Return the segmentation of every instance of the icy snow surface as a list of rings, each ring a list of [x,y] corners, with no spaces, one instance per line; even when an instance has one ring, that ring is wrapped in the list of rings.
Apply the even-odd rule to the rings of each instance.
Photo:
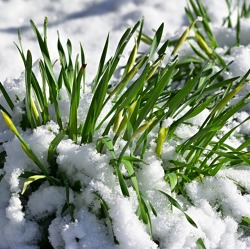
[[[242,216],[250,217],[250,171],[245,167],[223,170],[214,178],[206,178],[201,182],[197,181],[187,184],[186,190],[194,206],[189,206],[183,198],[178,200],[198,226],[198,230],[188,223],[182,212],[175,208],[171,212],[169,202],[157,189],[170,193],[170,187],[164,179],[163,163],[171,158],[176,159],[175,148],[178,142],[172,141],[164,145],[162,159],[158,159],[154,153],[155,141],[151,141],[149,150],[145,154],[145,164],[136,172],[140,189],[153,204],[158,215],[152,215],[153,237],[159,244],[152,241],[146,226],[136,216],[137,199],[133,189],[129,189],[131,195],[128,199],[123,197],[117,179],[114,177],[109,155],[102,155],[96,152],[94,143],[78,146],[69,140],[64,140],[59,144],[57,161],[59,170],[64,171],[71,183],[81,179],[85,190],[80,194],[69,192],[69,201],[76,204],[75,221],[71,221],[70,216],[61,216],[66,197],[64,188],[42,184],[37,191],[32,193],[27,203],[27,209],[24,214],[19,196],[24,179],[19,177],[23,171],[32,171],[36,167],[19,146],[19,142],[8,129],[0,116],[0,152],[5,149],[7,153],[4,169],[0,169],[0,173],[5,175],[0,183],[0,249],[39,249],[38,242],[41,238],[38,221],[55,214],[48,228],[50,242],[55,249],[107,249],[111,248],[122,249],[149,249],[153,248],[170,249],[187,249],[196,248],[196,240],[202,237],[207,249],[243,249],[250,248],[250,238],[241,234],[238,224]],[[186,0],[45,0],[41,1],[23,0],[0,0],[0,78],[12,99],[16,96],[23,100],[25,94],[23,65],[13,41],[17,42],[17,29],[21,29],[24,48],[32,51],[34,59],[39,59],[39,50],[29,23],[31,18],[41,29],[45,15],[49,20],[48,44],[53,57],[57,58],[56,42],[58,29],[63,43],[70,37],[75,50],[80,41],[83,45],[87,60],[87,81],[93,80],[106,36],[110,31],[110,55],[115,47],[121,35],[128,26],[133,24],[143,16],[145,17],[145,33],[152,35],[162,22],[166,23],[164,37],[179,36],[188,24],[184,10]],[[211,17],[213,30],[219,44],[218,53],[224,51],[235,43],[235,32],[231,29],[219,27],[227,14],[227,8],[224,0],[203,0]],[[241,45],[232,49],[231,54],[223,58],[228,62],[233,60],[228,77],[243,75],[250,67],[250,19],[243,19],[241,25]],[[58,131],[58,126],[52,121],[45,126],[40,127],[33,131],[20,132],[47,169],[47,149]],[[187,121],[191,124],[181,125],[176,132],[177,136],[185,140],[194,134],[208,115],[206,108],[202,113]],[[100,207],[100,202],[95,194],[97,192],[109,206],[109,214],[112,221],[112,229],[99,219],[97,214]],[[79,119],[85,119],[92,96],[90,92],[82,97],[80,102]],[[63,121],[67,121],[69,104],[66,96],[60,103]],[[250,136],[250,123],[246,122],[241,128],[240,133]],[[190,48],[184,44],[179,56],[189,56]],[[18,123],[21,117],[20,109],[17,105],[13,122]],[[248,116],[248,112],[241,112],[237,117],[239,123]],[[246,194],[242,195],[235,181],[245,188]],[[166,127],[174,121],[169,119],[163,122]],[[229,144],[241,143],[237,140],[228,140]],[[123,146],[124,141],[119,141],[116,150]],[[0,104],[5,105],[4,98],[0,94]],[[115,245],[112,231],[119,243]],[[249,85],[245,90],[250,91]],[[34,70],[38,70],[36,64]],[[232,17],[236,16],[234,11]]]

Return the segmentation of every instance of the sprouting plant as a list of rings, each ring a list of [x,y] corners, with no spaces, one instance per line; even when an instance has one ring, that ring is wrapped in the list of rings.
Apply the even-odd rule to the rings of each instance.
[[[80,181],[73,182],[69,180],[64,172],[58,170],[57,159],[57,147],[67,137],[80,146],[89,143],[95,143],[97,152],[109,154],[114,176],[118,180],[123,197],[130,197],[130,187],[132,187],[137,197],[137,216],[147,226],[152,239],[154,232],[151,220],[152,214],[157,217],[157,213],[146,194],[141,191],[137,176],[138,170],[144,163],[144,157],[149,145],[149,137],[153,135],[155,143],[155,154],[160,160],[163,156],[164,146],[172,140],[179,141],[175,151],[181,159],[162,161],[165,173],[165,178],[174,194],[181,194],[188,199],[185,189],[185,184],[196,179],[202,180],[203,176],[214,176],[222,168],[239,164],[250,165],[249,154],[246,150],[250,143],[249,137],[237,148],[227,145],[226,140],[233,135],[237,128],[250,119],[249,117],[219,137],[219,134],[230,118],[248,104],[250,95],[246,94],[238,102],[230,103],[249,81],[250,70],[244,76],[225,79],[222,74],[230,66],[214,51],[218,45],[210,25],[210,18],[201,0],[190,0],[186,12],[190,25],[176,41],[163,40],[164,24],[160,25],[152,38],[143,33],[143,19],[137,22],[134,27],[127,29],[122,36],[112,57],[107,58],[109,43],[109,34],[105,42],[96,74],[91,85],[92,99],[85,120],[79,120],[78,114],[81,97],[85,94],[87,63],[82,45],[80,45],[80,52],[73,61],[72,56],[72,45],[69,39],[66,44],[66,50],[61,42],[59,34],[57,44],[59,59],[54,62],[50,55],[47,40],[47,17],[44,22],[43,36],[32,20],[31,23],[41,51],[42,57],[39,62],[41,83],[32,68],[33,61],[31,51],[23,52],[20,31],[18,35],[19,42],[17,46],[25,67],[25,78],[26,94],[22,104],[25,112],[21,123],[24,130],[44,125],[54,118],[59,127],[59,131],[51,142],[47,154],[48,170],[42,163],[29,145],[23,138],[12,120],[15,104],[0,82],[0,90],[6,101],[8,108],[0,107],[5,123],[19,140],[23,150],[38,168],[35,172],[25,172],[21,176],[26,178],[21,195],[25,195],[28,186],[46,181],[51,185],[61,186],[65,187],[66,202],[62,210],[62,215],[68,213],[73,221],[75,205],[70,202],[70,191],[78,192],[84,191]],[[185,141],[177,137],[176,130],[204,111],[208,110],[209,114],[196,133]],[[62,119],[60,107],[61,93],[62,88],[66,90],[69,101],[69,113],[67,122]],[[96,191],[95,195],[100,202],[100,208],[108,226],[112,226],[112,220],[109,216],[107,201]],[[160,191],[169,201],[174,206],[181,210],[191,225],[198,227],[172,195]],[[185,42],[190,43],[194,56],[183,60],[179,60],[178,53]],[[121,69],[120,58],[134,36],[134,45],[126,63]],[[248,15],[249,10],[244,2],[238,18],[238,26],[241,18]],[[110,84],[116,70],[124,70],[115,84]],[[149,45],[148,52],[139,52],[141,41]],[[114,148],[120,140],[125,140],[124,146],[119,152]],[[104,117],[100,118],[104,108],[111,103],[111,107]],[[206,248],[201,238],[196,241],[198,248]],[[2,167],[6,153],[0,152],[0,167]],[[168,126],[164,126],[164,121],[170,117],[174,121]],[[59,74],[56,74],[54,68],[57,63],[60,67]],[[240,33],[238,28],[237,44],[240,42]],[[111,228],[114,241],[119,244]],[[190,36],[190,30],[194,30],[194,36]],[[167,50],[171,51],[171,56],[167,57]],[[230,27],[231,20],[229,16],[227,22]],[[51,113],[51,107],[54,111],[55,119]],[[100,131],[100,137],[95,136]]]

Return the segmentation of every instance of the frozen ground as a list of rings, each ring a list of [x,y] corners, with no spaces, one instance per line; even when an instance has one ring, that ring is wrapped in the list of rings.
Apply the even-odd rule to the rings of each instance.
[[[93,144],[78,146],[67,140],[63,141],[58,148],[58,165],[67,173],[70,180],[81,179],[86,185],[84,196],[70,195],[79,209],[76,215],[77,222],[71,222],[68,216],[62,218],[60,215],[65,199],[64,189],[44,184],[31,196],[27,204],[29,213],[23,213],[21,203],[18,197],[23,182],[18,178],[23,170],[30,170],[33,166],[21,149],[17,139],[8,140],[11,136],[0,119],[0,142],[4,144],[7,155],[5,167],[2,171],[6,174],[0,185],[0,249],[36,249],[40,234],[39,227],[36,220],[44,219],[50,214],[56,214],[49,228],[49,239],[55,249],[76,249],[80,248],[95,249],[107,248],[128,249],[149,249],[159,247],[150,238],[145,227],[134,214],[136,198],[131,189],[131,198],[123,198],[120,192],[118,183],[113,179],[108,156],[96,153]],[[164,36],[168,37],[179,36],[188,23],[184,13],[185,0],[71,0],[47,0],[41,1],[23,0],[1,0],[0,5],[0,79],[10,91],[12,95],[24,96],[23,77],[19,78],[24,66],[12,41],[17,41],[17,29],[21,28],[24,49],[30,49],[35,59],[39,58],[37,43],[29,23],[31,18],[41,29],[45,15],[49,18],[49,45],[53,57],[57,57],[56,43],[58,30],[63,41],[70,37],[75,49],[81,41],[85,50],[87,65],[87,81],[93,80],[107,33],[110,32],[110,55],[127,26],[132,25],[143,16],[145,17],[145,33],[151,35],[163,21],[165,25]],[[184,200],[179,200],[188,209],[187,213],[195,220],[199,229],[192,227],[179,210],[175,209],[173,214],[166,211],[169,204],[155,189],[161,189],[169,193],[169,187],[164,180],[164,173],[161,160],[154,155],[154,141],[144,159],[150,163],[136,173],[143,191],[154,204],[158,215],[152,221],[155,232],[154,236],[158,239],[161,249],[181,249],[196,248],[195,241],[202,237],[208,249],[245,249],[250,248],[250,236],[242,236],[238,229],[238,224],[242,216],[250,217],[250,171],[244,167],[221,171],[217,177],[204,179],[202,183],[195,181],[187,185],[187,192],[195,206],[188,206]],[[203,0],[212,19],[214,31],[222,51],[235,42],[235,34],[232,30],[219,28],[227,12],[226,3],[222,0]],[[224,58],[227,61],[235,60],[231,67],[230,76],[243,75],[250,67],[250,19],[244,19],[242,23],[242,38],[240,47],[234,48],[230,56]],[[24,134],[25,138],[43,161],[46,156],[47,149],[59,126],[52,122],[46,126],[40,127],[31,134]],[[116,246],[106,231],[106,227],[85,207],[92,207],[93,214],[99,205],[92,195],[94,191],[98,192],[109,205],[115,235],[120,244]],[[182,126],[177,132],[180,137],[184,139],[191,136],[208,114],[206,110],[197,118],[192,120],[193,127]],[[164,147],[165,158],[174,158],[174,142]],[[82,98],[82,119],[87,115],[85,109],[91,98],[87,95]],[[238,181],[246,189],[246,195],[241,194],[234,181]],[[240,132],[250,136],[250,126],[247,122]],[[179,55],[187,56],[191,49],[184,46]],[[231,139],[227,143],[236,145],[241,143],[236,139]],[[239,121],[249,114],[245,112],[239,115]],[[4,97],[0,94],[0,104]],[[85,161],[83,169],[82,162],[83,156]]]

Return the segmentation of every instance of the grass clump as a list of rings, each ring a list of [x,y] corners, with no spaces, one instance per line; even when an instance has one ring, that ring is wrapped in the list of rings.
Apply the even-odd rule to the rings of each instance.
[[[20,195],[29,200],[30,189],[35,192],[45,180],[52,186],[65,187],[66,202],[61,215],[69,214],[72,220],[75,220],[75,205],[70,199],[70,192],[84,192],[84,184],[80,181],[70,181],[66,173],[58,169],[57,150],[60,143],[68,138],[79,146],[94,143],[98,153],[109,155],[114,176],[119,183],[121,192],[124,197],[130,197],[132,187],[137,197],[137,216],[147,227],[152,240],[156,240],[151,220],[153,216],[157,217],[157,212],[147,195],[142,191],[137,176],[138,171],[145,163],[145,155],[152,139],[155,143],[154,152],[156,157],[162,161],[166,182],[170,185],[171,193],[158,190],[167,199],[171,207],[176,207],[183,213],[190,224],[198,229],[197,225],[175,198],[178,194],[190,201],[185,189],[185,184],[208,177],[214,177],[220,169],[243,165],[250,166],[249,154],[247,150],[249,143],[249,137],[245,138],[240,146],[235,148],[227,144],[226,140],[235,133],[238,127],[248,121],[249,117],[232,127],[224,131],[228,124],[228,120],[248,104],[250,96],[249,92],[237,101],[233,101],[235,97],[249,82],[249,71],[241,77],[224,78],[223,73],[229,70],[229,66],[220,55],[216,53],[217,42],[210,26],[210,19],[201,1],[190,0],[186,12],[191,24],[177,41],[163,41],[164,24],[159,27],[152,39],[143,33],[143,19],[137,22],[134,27],[127,29],[122,36],[112,57],[106,58],[109,45],[109,35],[106,39],[96,75],[91,85],[86,85],[85,75],[87,66],[83,48],[80,44],[80,53],[74,61],[72,57],[72,45],[69,39],[66,44],[66,53],[59,36],[57,44],[59,57],[58,61],[52,61],[47,42],[47,18],[44,22],[43,36],[31,20],[31,24],[40,48],[42,57],[39,61],[40,81],[32,69],[33,61],[31,51],[23,52],[20,32],[17,46],[25,67],[25,80],[26,94],[22,104],[24,114],[20,123],[15,125],[11,119],[14,114],[15,104],[1,83],[0,89],[8,107],[0,106],[5,123],[19,140],[23,150],[38,168],[30,172],[25,172],[20,176],[26,179]],[[21,126],[23,130],[36,129],[54,119],[60,128],[47,149],[47,162],[50,167],[46,168],[19,132],[16,126]],[[206,110],[208,115],[197,131],[186,140],[178,136],[176,131],[184,125],[191,125],[190,120]],[[100,201],[100,217],[106,220],[107,226],[113,235],[115,243],[119,243],[112,229],[112,219],[109,215],[109,204],[100,193],[94,192],[95,197]],[[123,67],[121,76],[115,85],[110,83],[114,74],[120,67],[120,59],[132,37],[136,37],[134,45],[126,63]],[[84,120],[79,120],[78,113],[82,96],[90,90],[92,94],[91,103]],[[60,106],[62,88],[66,91],[69,101],[69,111],[68,120],[63,121]],[[193,57],[181,60],[177,57],[182,45],[191,40],[190,45],[194,53]],[[172,141],[177,141],[176,152],[177,158],[164,159],[164,146]],[[237,35],[236,46],[240,43],[240,18],[249,15],[249,9],[244,1],[241,9],[236,28]],[[148,52],[139,53],[141,43],[146,41],[149,46]],[[196,242],[198,248],[206,248],[203,241],[200,237]],[[5,150],[0,155],[0,167],[4,167]],[[60,64],[59,74],[55,74],[55,64]],[[122,149],[117,150],[117,144],[124,140]],[[231,25],[230,14],[225,24]],[[194,31],[194,36],[190,37],[190,30]],[[173,120],[166,126],[166,120]],[[111,104],[108,112],[104,109]],[[166,54],[171,51],[169,58]]]

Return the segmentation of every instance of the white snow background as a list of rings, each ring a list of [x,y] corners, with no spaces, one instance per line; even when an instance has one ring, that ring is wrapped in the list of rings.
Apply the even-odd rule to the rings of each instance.
[[[161,189],[170,194],[170,188],[164,179],[164,171],[162,165],[162,160],[174,157],[175,143],[165,145],[162,159],[156,157],[154,151],[155,144],[153,140],[150,149],[146,152],[144,160],[148,162],[138,172],[137,176],[141,189],[155,206],[158,216],[152,216],[152,224],[154,228],[154,236],[159,242],[159,246],[151,240],[146,228],[135,215],[136,201],[135,194],[128,198],[122,196],[118,183],[112,176],[112,169],[109,165],[109,156],[97,154],[94,144],[79,146],[67,139],[60,143],[58,149],[58,163],[60,168],[64,170],[69,178],[75,181],[80,178],[87,187],[82,195],[70,194],[70,199],[76,203],[76,222],[71,222],[69,216],[61,217],[61,209],[65,202],[65,189],[45,184],[32,194],[27,204],[28,212],[23,213],[21,202],[18,196],[23,185],[23,180],[19,178],[22,171],[32,169],[33,165],[29,158],[24,154],[17,139],[12,136],[0,117],[0,152],[5,149],[7,153],[5,166],[0,172],[6,174],[0,184],[0,249],[39,249],[37,243],[40,238],[39,226],[36,220],[43,218],[55,212],[56,216],[49,227],[49,239],[54,249],[107,249],[111,248],[124,249],[149,249],[153,248],[170,249],[181,249],[196,248],[196,240],[202,237],[207,249],[243,249],[250,248],[250,237],[243,235],[238,226],[242,216],[250,217],[250,170],[245,167],[220,171],[216,177],[206,178],[202,182],[194,181],[186,186],[186,191],[195,206],[190,206],[183,200],[178,200],[187,210],[187,214],[192,217],[198,226],[198,230],[189,224],[183,214],[177,208],[169,213],[169,202],[156,189]],[[69,37],[73,44],[74,51],[78,50],[79,42],[83,43],[87,64],[87,81],[91,81],[96,73],[99,59],[108,32],[110,32],[110,54],[112,54],[124,30],[144,16],[145,20],[144,32],[151,36],[163,21],[165,24],[164,37],[179,37],[188,24],[184,9],[186,1],[182,0],[61,0],[1,0],[0,5],[0,80],[8,90],[11,96],[25,96],[24,87],[23,64],[13,41],[17,41],[17,29],[21,28],[24,50],[31,49],[34,59],[39,59],[39,49],[29,22],[31,18],[41,29],[45,15],[49,18],[48,43],[52,56],[57,57],[57,29],[64,44]],[[221,50],[225,50],[235,42],[235,31],[221,27],[222,20],[228,14],[225,0],[203,0],[212,19],[212,26]],[[230,56],[224,58],[228,62],[233,60],[228,77],[243,75],[250,67],[250,19],[244,19],[242,23],[241,36],[241,46],[234,48]],[[47,149],[59,127],[51,121],[48,125],[39,127],[31,134],[23,133],[24,138],[28,142],[45,165]],[[113,230],[119,245],[114,244],[112,237],[107,234],[105,225],[93,215],[99,204],[93,197],[94,190],[100,193],[110,207],[110,216],[113,222]],[[178,136],[185,139],[193,135],[208,114],[206,110],[190,121],[194,126],[183,126],[177,130]],[[86,117],[86,109],[92,97],[87,94],[81,100],[80,118]],[[240,129],[243,134],[250,136],[250,123],[245,123]],[[247,191],[243,196],[233,181],[238,181]],[[191,49],[184,45],[180,52],[180,56],[187,56]],[[246,111],[238,114],[239,122],[249,115]],[[242,141],[230,139],[227,143],[237,145]],[[0,104],[5,101],[0,93]],[[68,110],[61,114],[67,116]],[[216,208],[221,208],[222,215]],[[85,207],[91,207],[92,212]],[[61,102],[61,106],[68,104]],[[119,145],[115,150],[119,151]]]

